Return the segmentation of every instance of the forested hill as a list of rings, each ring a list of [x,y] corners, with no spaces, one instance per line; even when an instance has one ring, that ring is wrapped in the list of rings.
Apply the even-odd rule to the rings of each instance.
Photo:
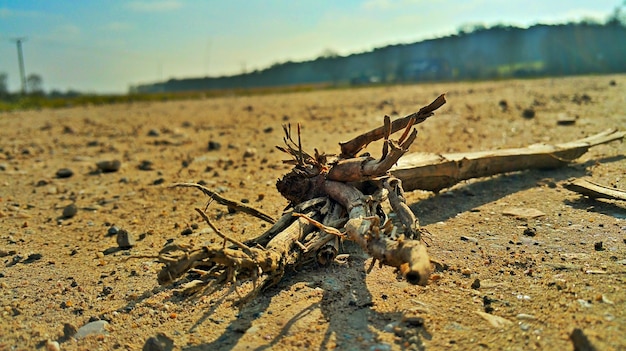
[[[588,23],[574,23],[558,25],[536,25],[529,28],[520,28],[500,25],[488,28],[478,26],[468,31],[461,31],[456,35],[409,44],[391,45],[368,52],[342,56],[328,54],[311,61],[277,63],[266,69],[233,76],[175,79],[159,83],[138,85],[131,88],[131,92],[164,92],[265,87],[316,84],[355,85],[360,84],[456,80],[593,74],[626,72],[626,25],[618,20],[604,24]]]

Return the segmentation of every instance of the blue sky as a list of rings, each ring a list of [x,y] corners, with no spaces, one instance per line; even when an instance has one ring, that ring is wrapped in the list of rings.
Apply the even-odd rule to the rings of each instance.
[[[129,1],[113,0],[0,0],[0,71],[9,74],[9,90],[19,90],[19,74],[16,45],[11,40],[17,37],[27,37],[23,45],[26,73],[37,73],[43,77],[44,89],[75,90],[104,93],[125,93],[131,85],[175,78],[227,75],[265,68],[274,63],[314,59],[328,49],[343,55],[392,44],[408,43],[455,33],[461,25],[472,23],[494,24],[498,23],[527,26],[537,23],[560,23],[587,18],[603,20],[617,7],[621,5],[622,0],[469,0],[179,0]]]

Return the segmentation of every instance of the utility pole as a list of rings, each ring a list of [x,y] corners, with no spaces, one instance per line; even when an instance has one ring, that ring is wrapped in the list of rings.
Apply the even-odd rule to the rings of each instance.
[[[26,40],[28,38],[24,37],[20,37],[20,38],[11,39],[17,44],[18,57],[20,73],[21,82],[22,94],[26,94],[26,81],[24,63],[22,48],[22,42]]]

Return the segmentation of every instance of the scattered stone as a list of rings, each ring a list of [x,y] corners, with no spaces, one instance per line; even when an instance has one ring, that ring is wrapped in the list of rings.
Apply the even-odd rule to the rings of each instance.
[[[173,340],[171,339],[163,333],[159,333],[155,336],[151,337],[147,339],[141,351],[169,351],[173,350],[174,344]]]
[[[615,80],[610,80],[609,85],[612,86],[616,86],[617,84]]]
[[[527,119],[531,119],[535,117],[535,110],[531,108],[525,108],[522,113],[522,117]]]
[[[48,339],[46,342],[46,350],[49,351],[60,351],[60,346],[58,342],[56,341],[52,341]]]
[[[209,141],[208,144],[208,151],[216,151],[220,149],[221,148],[221,144],[219,142],[213,141]]]
[[[113,287],[109,286],[104,286],[102,291],[102,295],[105,296],[109,295],[113,293]]]
[[[594,247],[595,251],[603,251],[605,250],[603,246],[603,242],[601,241],[594,243]]]
[[[473,237],[466,236],[462,236],[459,238],[463,241],[472,242],[474,243],[478,243],[478,239],[477,239]]]
[[[587,337],[581,329],[575,328],[572,332],[569,337],[573,344],[575,351],[593,351],[597,350],[591,343]]]
[[[165,181],[165,179],[163,178],[159,178],[155,180],[152,183],[152,185],[159,185],[164,183]]]
[[[480,287],[480,280],[477,278],[476,278],[471,285],[471,288],[474,289],[479,289]]]
[[[193,234],[193,229],[189,227],[186,228],[181,231],[181,235],[188,235]]]
[[[27,264],[40,260],[43,256],[43,255],[39,253],[33,253],[35,254],[31,254],[21,263],[26,264]]]
[[[75,337],[78,340],[82,339],[89,335],[96,334],[101,334],[105,335],[108,334],[107,330],[109,323],[103,320],[98,320],[86,324],[77,330]]]
[[[274,129],[274,128],[270,126],[263,129],[264,134],[265,133],[271,133]]]
[[[76,204],[73,203],[64,207],[62,214],[62,217],[68,219],[74,217],[77,213],[78,209],[76,205]]]
[[[499,106],[502,110],[504,112],[508,110],[508,103],[507,101],[503,99],[504,100],[500,100],[498,104],[499,104]]]
[[[530,219],[545,216],[543,212],[533,208],[522,208],[513,207],[504,209],[502,212],[503,215],[511,216],[522,219]]]
[[[160,136],[160,132],[156,129],[154,128],[149,130],[147,135],[151,137],[156,137]]]
[[[513,324],[514,323],[502,317],[479,311],[474,312],[476,313],[484,319],[488,321],[493,327],[498,328],[504,328]]]
[[[117,236],[116,240],[119,248],[122,249],[129,249],[133,247],[136,243],[134,238],[133,235],[126,230],[124,229],[120,229],[117,234]]]
[[[394,331],[394,329],[398,326],[399,322],[397,321],[395,321],[390,323],[386,325],[385,324],[384,331],[390,333]]]
[[[244,153],[243,156],[245,158],[250,158],[256,156],[257,152],[257,149],[255,148],[247,148]]]
[[[116,226],[112,226],[108,228],[107,232],[107,236],[112,236],[117,235],[120,230],[121,229]]]
[[[138,166],[139,171],[140,170],[147,171],[153,170],[153,162],[148,160],[143,160]]]
[[[576,123],[577,119],[576,117],[568,116],[569,115],[560,114],[557,119],[557,125],[567,126],[568,125],[573,125]]]
[[[97,169],[104,173],[109,173],[116,172],[120,169],[121,165],[121,161],[117,160],[104,160],[96,163]]]
[[[527,236],[532,237],[536,236],[536,228],[526,228],[523,233],[523,235]]]
[[[56,177],[59,178],[67,178],[71,177],[74,173],[71,169],[65,168],[61,168],[63,169],[59,169],[56,173]]]
[[[47,185],[51,182],[48,181],[43,179],[38,181],[35,184],[36,187],[39,187]]]

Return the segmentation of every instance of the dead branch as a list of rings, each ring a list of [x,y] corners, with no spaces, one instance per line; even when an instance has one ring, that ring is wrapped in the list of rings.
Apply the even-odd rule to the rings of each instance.
[[[417,153],[406,155],[398,162],[397,166],[391,169],[391,174],[402,180],[405,191],[420,190],[438,191],[451,186],[463,180],[509,172],[530,169],[547,169],[565,166],[588,151],[590,147],[618,140],[622,140],[626,134],[611,128],[598,134],[579,140],[561,144],[553,145],[540,144],[522,148],[509,149],[463,153],[433,154]]]
[[[251,207],[243,203],[225,198],[213,191],[199,184],[193,183],[177,183],[170,186],[170,188],[179,187],[190,187],[198,189],[202,191],[206,195],[220,204],[248,214],[258,218],[272,224],[276,222],[270,215],[266,214],[259,210]]]
[[[575,179],[565,184],[564,187],[570,190],[591,198],[603,198],[607,199],[616,200],[626,201],[626,191],[621,189],[611,188],[607,186],[595,183],[591,181],[584,179]]]
[[[386,130],[385,126],[382,126],[362,134],[349,141],[340,143],[341,151],[341,158],[347,159],[355,157],[358,152],[372,142],[383,138],[386,134]],[[395,120],[391,125],[391,133],[394,133],[400,130],[405,129],[411,120],[413,120],[411,125],[420,123],[424,121],[428,118],[434,115],[434,111],[441,107],[446,103],[445,94],[442,94],[431,103],[428,105],[423,107],[418,111],[402,118]]]

